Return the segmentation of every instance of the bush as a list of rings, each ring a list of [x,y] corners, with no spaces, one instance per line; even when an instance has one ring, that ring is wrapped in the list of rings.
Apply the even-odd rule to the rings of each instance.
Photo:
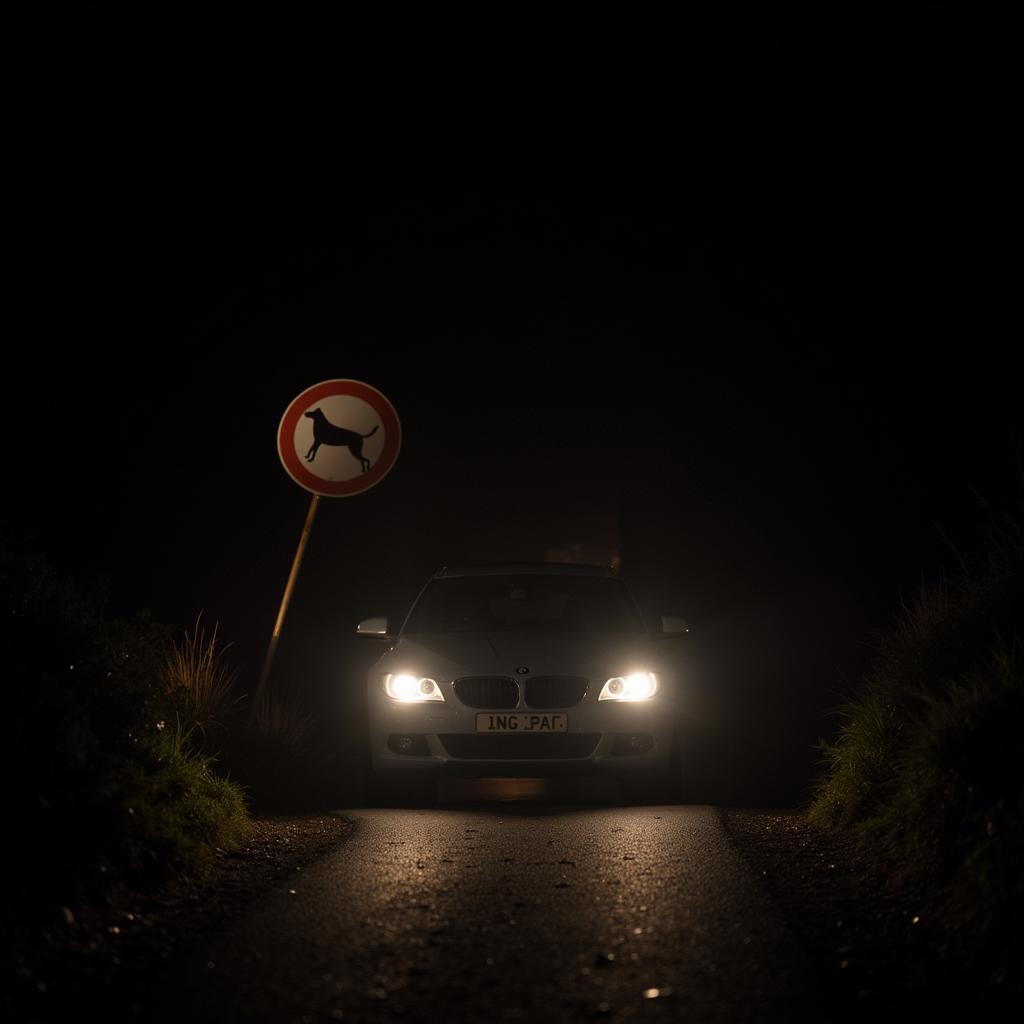
[[[809,816],[818,824],[853,828],[888,867],[894,884],[914,887],[948,927],[957,929],[995,979],[1017,985],[1024,943],[1015,922],[1024,908],[1020,863],[1024,862],[1024,780],[1018,753],[1024,717],[1024,670],[1019,642],[1024,633],[1024,540],[1018,526],[1006,522],[990,535],[988,555],[978,563],[962,563],[959,574],[938,585],[923,588],[879,646],[877,660],[861,694],[839,710],[843,718],[837,741],[823,745],[826,769],[817,785]]]
[[[929,698],[923,719],[902,759],[900,768],[901,784],[894,792],[890,808],[873,823],[893,860],[928,865],[940,881],[948,879],[949,907],[953,919],[977,934],[988,934],[1003,918],[1002,905],[1007,901],[1022,908],[1021,864],[1024,785],[1020,768],[1020,730],[1024,717],[1024,680],[1017,651],[1000,650],[989,664],[951,684],[943,695]]]
[[[6,830],[3,849],[9,868],[19,880],[8,908],[16,919],[105,891],[114,878],[164,876],[169,870],[198,871],[217,848],[238,844],[247,832],[248,822],[240,790],[212,773],[210,758],[194,754],[162,675],[171,630],[142,618],[132,623],[106,621],[99,602],[53,571],[46,561],[9,542],[0,542],[0,609],[5,662],[7,807],[19,827]]]

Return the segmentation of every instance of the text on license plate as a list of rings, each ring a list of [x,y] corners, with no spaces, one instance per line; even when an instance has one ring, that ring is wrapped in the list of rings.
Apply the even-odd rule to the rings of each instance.
[[[564,713],[547,714],[533,713],[478,713],[476,717],[476,732],[566,732],[568,727],[568,715]]]

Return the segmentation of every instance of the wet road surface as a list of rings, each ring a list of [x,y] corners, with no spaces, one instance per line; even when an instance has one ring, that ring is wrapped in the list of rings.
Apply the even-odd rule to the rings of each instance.
[[[352,838],[272,891],[191,954],[143,1015],[175,1020],[528,1021],[664,1019],[727,1021],[828,1019],[818,1002],[813,976],[798,943],[728,840],[714,807],[554,807],[509,804],[480,808],[352,811],[357,826]]]

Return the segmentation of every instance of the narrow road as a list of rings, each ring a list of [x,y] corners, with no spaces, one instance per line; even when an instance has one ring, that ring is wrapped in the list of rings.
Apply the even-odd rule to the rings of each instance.
[[[641,1019],[728,1021],[828,1019],[817,1004],[813,978],[797,943],[731,844],[713,807],[565,808],[510,804],[491,808],[359,811],[354,837],[268,895],[195,952],[143,1014],[175,1021],[389,1021],[541,1021]]]

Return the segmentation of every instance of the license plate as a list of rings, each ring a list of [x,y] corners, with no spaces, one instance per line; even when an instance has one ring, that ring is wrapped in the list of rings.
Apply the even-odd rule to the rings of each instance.
[[[568,716],[564,713],[547,714],[535,713],[478,713],[476,717],[476,732],[522,733],[543,732],[568,732]]]

